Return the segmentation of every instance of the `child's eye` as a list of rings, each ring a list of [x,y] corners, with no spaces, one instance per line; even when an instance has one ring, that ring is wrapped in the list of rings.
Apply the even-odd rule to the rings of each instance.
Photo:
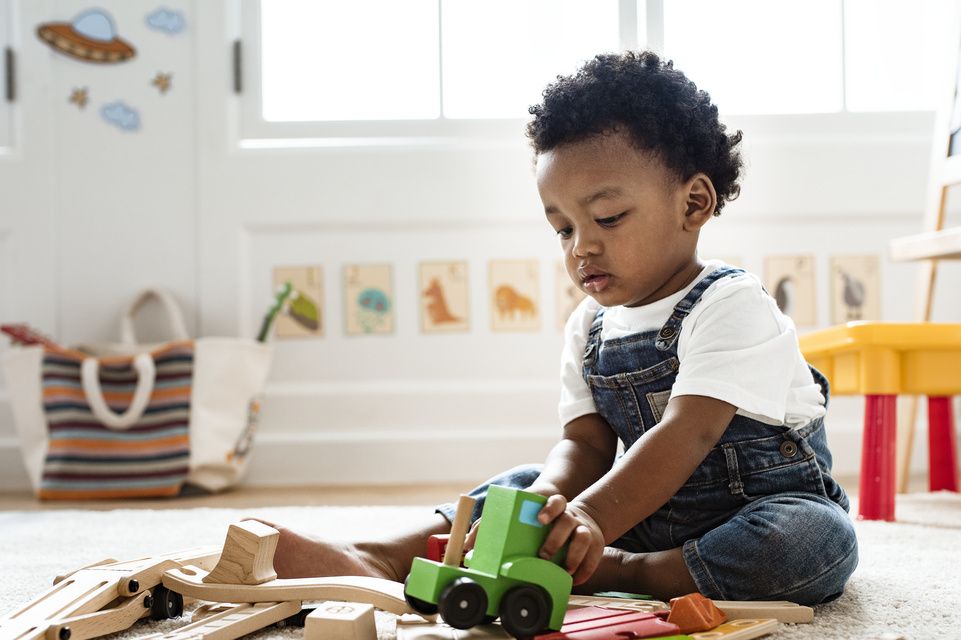
[[[570,237],[572,232],[572,227],[567,227],[560,229],[556,232],[559,237],[563,239],[566,239]]]
[[[624,212],[617,215],[609,217],[597,219],[596,220],[597,223],[603,226],[613,226],[617,224],[628,212]]]

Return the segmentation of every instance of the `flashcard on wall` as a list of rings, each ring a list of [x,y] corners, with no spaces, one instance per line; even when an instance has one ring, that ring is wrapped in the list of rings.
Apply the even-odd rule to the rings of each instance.
[[[272,279],[274,290],[278,290],[286,282],[290,282],[292,291],[281,313],[277,316],[275,334],[279,338],[297,338],[322,337],[324,332],[323,311],[323,275],[322,268],[318,266],[301,266],[297,267],[274,267]]]
[[[568,319],[578,305],[587,295],[577,287],[571,279],[563,262],[557,261],[555,270],[557,314],[556,319],[558,328],[563,330],[566,324]]]
[[[797,326],[810,326],[816,324],[816,295],[815,262],[814,256],[769,256],[765,258],[764,276],[765,286],[782,312],[792,318]]]
[[[79,14],[70,22],[51,22],[38,25],[37,36],[55,51],[81,61],[102,64],[112,64],[126,61],[135,56],[136,52],[132,45],[118,36],[113,18],[107,11],[97,8],[91,8]]]
[[[451,262],[427,262],[419,264],[419,288],[421,299],[421,330],[425,333],[443,333],[469,330],[469,312],[468,265],[464,260]]]
[[[517,331],[536,330],[540,327],[539,308],[539,281],[538,262],[534,260],[519,260],[515,261],[491,261],[489,267],[490,297],[492,317],[492,331]]]
[[[388,265],[347,265],[344,269],[345,284],[344,288],[346,321],[345,326],[347,335],[388,334],[394,331],[394,297],[392,279],[392,267]]]
[[[831,261],[832,299],[832,323],[837,324],[860,320],[880,320],[880,272],[878,256],[868,255],[864,256],[833,256]]]

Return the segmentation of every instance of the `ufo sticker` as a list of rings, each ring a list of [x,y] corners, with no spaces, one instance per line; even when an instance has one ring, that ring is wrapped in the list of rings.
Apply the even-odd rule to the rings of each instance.
[[[85,62],[108,64],[123,62],[135,56],[135,50],[129,43],[118,37],[114,21],[110,14],[101,9],[90,9],[81,13],[71,22],[53,22],[42,24],[37,29],[38,37],[56,51]]]

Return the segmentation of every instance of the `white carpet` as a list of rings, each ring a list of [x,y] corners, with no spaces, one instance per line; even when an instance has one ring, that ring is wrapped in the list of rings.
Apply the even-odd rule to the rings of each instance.
[[[324,532],[346,539],[389,529],[415,519],[430,507],[288,507],[247,510],[218,509],[6,512],[0,515],[0,614],[7,613],[45,589],[56,574],[105,558],[130,559],[156,553],[222,543],[228,524],[250,515],[257,515],[302,529]],[[775,637],[795,640],[822,639],[920,638],[961,639],[961,497],[956,494],[915,494],[898,497],[898,523],[857,522],[862,560],[844,595],[838,601],[817,608],[814,625],[781,625]],[[132,638],[154,632],[171,630],[185,623],[181,620],[143,623],[116,638]],[[297,629],[271,629],[252,636],[258,638],[298,638],[303,632]],[[384,639],[393,635],[393,616],[378,614],[380,636]]]

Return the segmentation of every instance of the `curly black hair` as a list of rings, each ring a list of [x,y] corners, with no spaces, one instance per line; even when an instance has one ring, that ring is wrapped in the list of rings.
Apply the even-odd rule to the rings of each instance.
[[[706,92],[697,88],[681,71],[674,69],[672,61],[662,61],[655,53],[648,51],[629,51],[621,54],[602,54],[589,61],[572,76],[560,76],[544,90],[542,103],[529,108],[532,119],[527,126],[527,135],[537,155],[564,144],[581,141],[595,135],[618,130],[627,130],[636,148],[654,153],[684,181],[700,171],[710,177],[717,193],[717,203],[714,215],[719,215],[725,203],[736,198],[740,192],[738,182],[743,164],[738,148],[743,132],[726,133],[727,128],[718,120],[718,110]]]

